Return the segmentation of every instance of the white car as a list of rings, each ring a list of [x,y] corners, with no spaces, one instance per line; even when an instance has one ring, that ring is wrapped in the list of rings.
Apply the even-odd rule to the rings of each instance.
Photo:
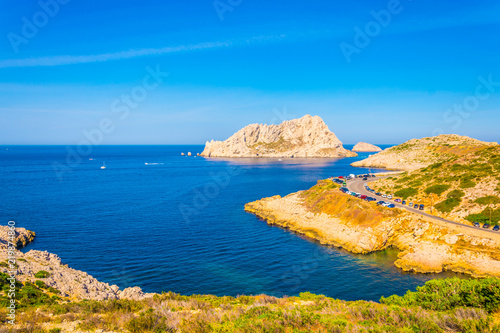
[[[394,197],[391,195],[390,195],[386,198],[391,199]]]
[[[385,202],[381,205],[385,207],[386,207],[390,205],[392,203],[388,202]]]
[[[385,194],[382,195],[383,198],[387,198],[387,195]]]

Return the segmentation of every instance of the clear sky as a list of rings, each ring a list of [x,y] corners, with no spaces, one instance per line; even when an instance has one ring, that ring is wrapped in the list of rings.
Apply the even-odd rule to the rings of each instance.
[[[455,133],[492,141],[500,140],[500,1],[466,1],[394,0],[386,1],[204,0],[126,1],[65,0],[13,1],[0,0],[0,144],[78,144],[89,133],[101,131],[103,144],[201,144],[210,139],[224,139],[249,123],[273,123],[307,114],[319,115],[346,145],[364,141],[378,144],[391,144],[440,133]]]

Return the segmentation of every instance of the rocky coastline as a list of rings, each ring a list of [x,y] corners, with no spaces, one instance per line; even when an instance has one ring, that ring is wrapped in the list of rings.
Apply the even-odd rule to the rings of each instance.
[[[364,254],[392,247],[401,250],[394,264],[405,271],[424,273],[436,273],[444,271],[451,271],[469,274],[475,277],[500,276],[500,237],[496,235],[483,235],[476,232],[443,224],[438,224],[414,214],[397,210],[390,215],[384,216],[384,208],[377,207],[376,211],[368,212],[362,201],[342,193],[336,189],[321,190],[318,184],[310,190],[293,193],[285,197],[276,196],[251,202],[245,205],[245,210],[264,220],[269,224],[279,226],[307,236],[324,244],[343,248],[351,252]],[[342,212],[335,207],[335,202],[342,207]],[[313,206],[309,201],[312,195],[315,201]],[[323,207],[322,211],[318,211],[317,207]]]
[[[14,256],[10,255],[7,250],[9,238],[8,234],[9,226],[0,226],[0,272],[5,273],[9,275],[12,270],[9,261],[13,256],[15,259],[15,277],[17,281],[24,283],[28,282],[33,283],[37,280],[43,281],[46,286],[53,288],[58,291],[57,296],[62,297],[68,300],[96,300],[94,301],[123,299],[140,300],[154,296],[154,294],[144,293],[140,287],[130,287],[122,290],[116,285],[111,285],[99,281],[87,273],[82,271],[76,270],[63,263],[57,255],[45,251],[31,250],[25,253],[18,250],[14,251]],[[35,233],[24,228],[15,228],[15,242],[18,249],[25,246],[35,239]],[[41,272],[47,272],[42,274],[36,274]]]

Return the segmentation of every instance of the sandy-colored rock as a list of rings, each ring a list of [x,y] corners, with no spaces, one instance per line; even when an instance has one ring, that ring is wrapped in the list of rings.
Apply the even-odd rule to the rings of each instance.
[[[298,158],[319,157],[328,158],[357,156],[357,154],[348,150],[344,149],[342,143],[328,127],[319,116],[313,116],[307,115],[302,118],[286,121],[279,125],[272,125],[254,124],[246,126],[228,139],[224,141],[213,141],[207,142],[204,150],[201,155],[207,157],[293,157]]]
[[[359,142],[353,147],[352,151],[357,152],[379,152],[383,150],[379,147],[368,143],[363,142]]]
[[[356,223],[323,213],[314,213],[307,208],[302,195],[303,191],[283,197],[278,196],[267,198],[246,204],[245,210],[254,214],[267,221],[267,223],[283,227],[317,240],[321,243],[341,247],[353,253],[368,253],[391,247],[397,248],[402,251],[394,265],[404,270],[424,273],[433,272],[440,272],[447,270],[464,273],[479,277],[490,276],[500,276],[500,236],[495,235],[489,236],[480,234],[477,230],[448,225],[444,223],[438,223],[408,212],[402,213],[396,217],[387,218],[378,223],[367,226],[362,223]],[[345,207],[346,211],[351,208]]]
[[[401,170],[410,171],[422,168],[432,164],[444,161],[455,156],[461,156],[484,148],[490,146],[496,146],[497,142],[485,142],[464,136],[454,135],[441,135],[434,137],[430,137],[419,139],[412,139],[400,145],[386,149],[363,160],[352,163],[351,165],[357,167],[364,167],[383,168],[393,170]]]
[[[30,231],[23,228],[14,227],[14,233],[15,233],[13,242],[11,242],[11,237],[8,232],[12,232],[9,226],[0,226],[0,249],[6,248],[8,246],[9,242],[14,243],[17,248],[20,248],[25,246],[29,243],[33,241],[35,237],[35,232]]]

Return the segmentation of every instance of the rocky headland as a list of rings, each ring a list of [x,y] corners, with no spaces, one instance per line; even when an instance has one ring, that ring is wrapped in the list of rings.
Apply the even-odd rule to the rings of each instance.
[[[99,281],[90,275],[84,272],[70,268],[68,265],[64,264],[58,256],[45,251],[31,250],[26,253],[16,250],[14,255],[15,261],[15,265],[11,265],[8,259],[12,259],[7,250],[9,226],[0,226],[0,268],[0,272],[8,274],[14,269],[16,280],[25,284],[26,282],[34,283],[38,280],[43,281],[47,288],[53,288],[49,293],[72,300],[106,300],[129,299],[138,300],[154,296],[151,294],[143,293],[140,287],[132,287],[121,290],[118,286],[105,283]],[[15,228],[16,233],[15,237],[18,248],[25,246],[35,239],[35,233],[23,228]]]
[[[353,147],[352,151],[357,152],[380,152],[383,150],[379,147],[368,143],[363,142],[359,142]]]
[[[276,196],[245,204],[245,210],[256,215],[271,224],[280,226],[305,235],[324,244],[343,248],[354,253],[368,253],[394,247],[401,251],[395,265],[403,270],[423,273],[440,272],[445,270],[466,273],[476,277],[500,276],[500,235],[481,233],[481,231],[434,221],[409,212],[377,206],[341,192],[332,181],[319,181],[317,185],[309,190],[291,194],[285,197]]]
[[[454,157],[463,155],[489,147],[497,145],[497,142],[485,142],[464,136],[454,135],[442,135],[434,137],[430,137],[419,139],[412,139],[400,145],[389,148],[381,152],[371,156],[363,160],[352,163],[351,165],[357,167],[364,167],[383,168],[391,170],[400,170],[411,171],[429,166],[429,165],[447,160]]]
[[[253,158],[257,157],[310,158],[327,158],[350,157],[357,156],[357,154],[344,148],[342,143],[319,116],[313,116],[307,115],[299,119],[285,121],[279,125],[251,124],[240,130],[225,141],[213,141],[207,142],[204,150],[201,155],[207,157],[249,157]]]

